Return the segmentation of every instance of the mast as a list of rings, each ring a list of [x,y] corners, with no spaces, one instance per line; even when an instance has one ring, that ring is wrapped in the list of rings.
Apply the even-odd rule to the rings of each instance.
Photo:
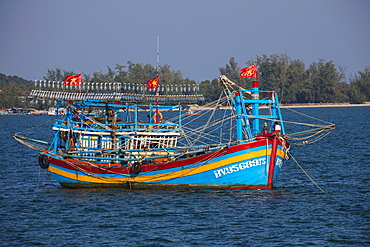
[[[244,104],[241,91],[237,91],[239,92],[236,92],[236,99],[235,103],[236,113],[236,137],[237,141],[242,141],[243,139],[243,133],[242,129],[243,129],[242,109],[242,104]]]
[[[155,91],[156,100],[156,104],[155,119],[155,123],[158,124],[159,122],[159,109],[158,105],[159,105],[158,99],[159,95],[159,74],[158,70],[159,66],[159,34],[157,34],[157,58],[156,71],[158,79],[158,85]]]
[[[157,59],[156,70],[158,76],[158,72],[159,60],[159,34],[157,34]]]
[[[252,96],[252,100],[255,100],[255,103],[252,103],[252,115],[254,116],[258,116],[259,114],[259,102],[258,104],[259,96],[259,90],[258,73],[258,69],[257,72],[256,81],[252,81],[252,92],[251,90]],[[260,131],[259,128],[259,119],[255,117],[252,121],[252,131],[255,137]]]

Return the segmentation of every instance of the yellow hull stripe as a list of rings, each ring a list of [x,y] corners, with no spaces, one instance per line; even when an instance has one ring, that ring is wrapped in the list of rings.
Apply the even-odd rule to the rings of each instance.
[[[114,183],[137,182],[156,182],[171,179],[198,174],[204,172],[219,168],[223,166],[249,159],[256,157],[266,156],[266,150],[261,150],[252,153],[244,154],[228,158],[221,161],[199,166],[178,171],[160,174],[146,176],[128,177],[105,177],[98,175],[92,174],[91,176],[87,175],[77,175],[74,171],[73,173],[64,171],[54,167],[49,166],[49,171],[56,174],[64,177],[82,182],[99,183]],[[285,153],[279,149],[277,151],[277,156],[284,157]],[[271,155],[271,149],[269,149],[267,155]]]

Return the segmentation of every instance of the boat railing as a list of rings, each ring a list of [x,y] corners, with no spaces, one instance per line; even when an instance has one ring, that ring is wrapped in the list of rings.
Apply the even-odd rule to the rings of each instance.
[[[178,124],[170,123],[144,123],[138,122],[140,123],[130,122],[119,122],[115,124],[115,130],[121,132],[135,132],[139,131],[160,132],[182,132],[179,128]],[[56,119],[54,126],[57,129],[69,129],[73,128],[73,130],[88,131],[94,131],[98,132],[111,131],[112,129],[112,124],[110,123],[106,124],[106,123],[93,122],[89,121],[68,121],[64,119]]]
[[[180,132],[180,129],[179,129],[177,124],[157,123],[159,124],[153,123],[118,123],[116,126],[116,130],[123,131],[144,131],[161,132],[165,132],[169,131]]]

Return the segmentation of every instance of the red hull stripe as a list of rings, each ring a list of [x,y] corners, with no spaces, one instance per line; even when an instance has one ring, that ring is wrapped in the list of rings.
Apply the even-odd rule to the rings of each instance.
[[[239,151],[258,147],[266,145],[267,141],[265,140],[259,140],[251,143],[247,143],[233,146],[222,150],[187,159],[154,165],[147,166],[143,164],[141,172],[146,172],[156,170],[156,171],[173,168],[189,165],[219,157],[226,154],[231,154]],[[66,160],[73,164],[77,169],[82,169],[87,172],[91,173],[102,174],[110,174],[112,173],[129,174],[131,170],[127,167],[117,167],[117,164],[110,167],[106,166],[103,163],[89,162],[68,158]],[[50,157],[50,162],[54,164],[71,170],[71,166],[67,163],[61,160]],[[268,140],[268,144],[271,145],[272,144],[272,140]],[[277,140],[279,144],[281,144],[280,140]]]

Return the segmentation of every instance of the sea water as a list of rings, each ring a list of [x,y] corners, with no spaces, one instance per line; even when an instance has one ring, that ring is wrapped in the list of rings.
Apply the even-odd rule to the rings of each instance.
[[[51,176],[39,167],[37,160],[38,152],[20,144],[12,138],[13,134],[45,122],[53,118],[48,116],[0,116],[0,168],[0,246],[308,246],[370,246],[370,199],[370,133],[368,123],[370,119],[370,107],[332,107],[328,108],[302,108],[293,110],[336,124],[337,128],[323,139],[309,145],[292,145],[293,156],[310,177],[326,192],[324,193],[308,178],[293,160],[286,161],[273,190],[225,191],[185,190],[132,191],[120,189],[100,189],[78,190],[65,189],[56,184]],[[49,141],[51,137],[51,121],[40,127],[28,130],[27,135]],[[284,119],[300,122],[308,122],[306,118],[283,108]]]

